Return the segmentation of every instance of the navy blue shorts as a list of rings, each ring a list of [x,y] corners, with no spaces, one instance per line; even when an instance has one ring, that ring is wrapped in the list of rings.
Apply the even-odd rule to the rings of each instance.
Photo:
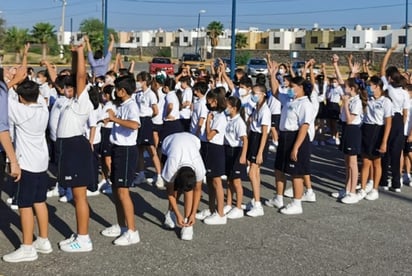
[[[361,149],[362,139],[361,129],[360,125],[351,125],[343,124],[342,129],[342,134],[341,143],[340,147],[344,154],[349,155],[357,155],[361,153]]]
[[[93,157],[90,142],[82,135],[68,138],[57,138],[57,148],[59,152],[58,171],[58,182],[63,188],[74,187],[91,187],[96,184],[94,181],[92,174],[93,166]]]
[[[140,121],[141,123],[140,127],[138,131],[137,143],[138,145],[147,146],[154,145],[153,132],[153,125],[151,117],[140,117]]]
[[[248,144],[247,157],[246,155],[247,160],[251,162],[252,163],[256,163],[256,159],[257,155],[259,149],[262,136],[262,134],[260,133],[255,132],[251,131],[248,136]],[[266,158],[267,152],[267,142],[263,151],[263,160],[267,159]]]
[[[16,197],[16,201],[19,208],[24,208],[33,207],[33,203],[38,203],[45,202],[47,198],[46,196],[48,189],[48,184],[49,178],[46,172],[35,173],[24,170],[22,170],[21,178],[18,184]]]
[[[110,136],[112,128],[106,128],[102,127],[101,130],[101,140],[100,153],[102,157],[104,157],[111,156],[112,144],[110,141]]]
[[[225,154],[224,145],[219,145],[211,143],[208,143],[208,146],[206,160],[205,164],[207,173],[206,172],[206,176],[211,178],[218,177],[219,177],[225,174]]]
[[[163,125],[164,124],[153,124],[153,132],[155,132],[160,133],[162,129]]]
[[[404,148],[403,152],[407,154],[408,153],[412,152],[412,142],[407,142],[408,137],[406,135],[405,138]]]
[[[362,138],[362,155],[370,159],[372,159],[383,156],[382,155],[379,151],[378,151],[381,145],[384,133],[384,126],[377,125],[373,124],[363,124],[361,128]]]
[[[273,127],[278,131],[279,131],[280,119],[280,114],[272,114],[271,117],[271,127]]]
[[[326,105],[326,108],[327,118],[330,119],[338,120],[339,119],[340,111],[340,107],[338,103],[329,102],[329,100]]]
[[[183,127],[183,130],[186,132],[190,132],[190,129],[191,119],[180,119],[180,121]]]
[[[114,145],[112,151],[111,175],[110,177],[114,188],[115,187],[131,187],[135,176],[135,172],[137,167],[137,159],[138,151],[136,146],[120,146]]]
[[[162,129],[160,133],[159,134],[160,138],[160,142],[161,142],[168,136],[175,133],[183,132],[184,130],[180,120],[175,120],[173,121],[164,121]]]
[[[241,178],[239,179],[246,180],[247,178],[246,164],[240,164],[240,158],[242,151],[242,147],[232,147],[228,145],[225,145],[225,166],[226,174],[227,178],[231,180]]]

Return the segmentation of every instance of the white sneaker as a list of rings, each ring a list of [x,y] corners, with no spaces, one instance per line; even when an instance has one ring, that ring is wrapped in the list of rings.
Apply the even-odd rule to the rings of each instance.
[[[189,226],[187,227],[182,227],[181,232],[181,238],[182,240],[186,240],[189,241],[193,239],[193,226]]]
[[[301,200],[304,202],[316,202],[316,195],[313,191],[311,192],[305,191],[303,195]]]
[[[122,234],[121,227],[120,228],[119,224],[115,224],[111,226],[106,228],[103,230],[101,232],[102,235],[108,237],[117,237],[121,235]]]
[[[341,199],[346,196],[346,189],[342,189],[337,192],[334,192],[330,195],[334,198]]]
[[[290,198],[293,198],[294,196],[293,187],[289,187],[291,188],[286,189],[284,192],[283,196]]]
[[[245,205],[246,204],[242,204],[242,208],[243,210],[248,211],[252,209],[254,205],[255,201],[253,197],[252,200]]]
[[[32,246],[27,246],[21,245],[18,249],[13,252],[10,253],[3,256],[3,261],[8,262],[14,263],[28,261],[33,261],[38,259],[38,256],[36,251],[34,247]]]
[[[136,186],[142,184],[147,183],[147,180],[144,174],[142,173],[138,174],[133,181],[133,185]]]
[[[359,202],[359,198],[357,194],[353,193],[347,193],[341,200],[342,203],[349,204],[355,204]]]
[[[227,217],[225,216],[222,217],[216,212],[204,219],[204,223],[210,225],[223,225],[227,223]]]
[[[163,190],[167,188],[166,187],[162,178],[163,177],[159,177],[158,175],[156,182],[155,181],[155,186],[159,189]]]
[[[58,184],[56,184],[56,186],[51,190],[47,191],[47,195],[46,193],[47,198],[54,197],[56,197],[60,195],[59,192]]]
[[[232,209],[232,206],[230,205],[225,205],[223,211],[226,216]]]
[[[409,174],[405,173],[404,173],[401,178],[401,180],[404,185],[408,185],[409,187],[410,182],[410,178]]]
[[[378,190],[374,189],[372,190],[366,195],[365,199],[367,200],[374,201],[372,200],[377,200],[379,198],[379,194]]]
[[[129,231],[124,232],[120,237],[113,241],[115,242],[112,242],[116,245],[122,246],[126,246],[139,243],[140,242],[140,238],[139,233],[136,229],[136,231],[127,230]]]
[[[251,217],[255,217],[262,216],[264,215],[264,211],[260,201],[259,202],[255,202],[253,208],[249,211],[246,214]]]
[[[195,219],[202,220],[203,220],[208,217],[212,215],[210,209],[205,209],[201,211],[197,213],[196,213],[195,217],[197,218]]]
[[[76,238],[70,242],[68,243],[66,243],[60,246],[60,249],[65,252],[71,253],[84,252],[89,252],[93,250],[93,248],[91,240],[84,241],[80,240],[76,235]]]
[[[276,196],[275,195],[273,199],[270,199],[265,201],[265,205],[269,207],[275,207],[279,209],[283,207],[284,205],[282,200],[282,202],[276,198],[278,197]]]
[[[359,200],[361,200],[365,198],[367,194],[367,192],[365,190],[361,189],[359,191],[358,189],[357,195]]]
[[[243,209],[242,209],[236,207],[232,208],[229,212],[228,211],[227,218],[232,219],[238,219],[244,217],[244,213]]]
[[[69,238],[59,242],[59,247],[61,247],[61,246],[69,244],[75,240],[76,240],[77,236],[77,234],[72,234]]]
[[[50,242],[49,239],[38,238],[33,242],[33,246],[38,253],[47,254],[51,253],[53,250]]]
[[[63,196],[59,198],[59,202],[66,203],[68,202],[68,200],[67,196]]]
[[[176,227],[176,216],[174,212],[169,210],[168,210],[165,215],[164,226],[165,224],[166,228],[173,229]]]
[[[86,193],[87,197],[97,196],[100,195],[100,192],[98,188],[97,190],[93,192],[89,190],[88,189]]]
[[[98,186],[97,190],[100,191],[102,187],[106,184],[107,184],[107,180],[103,178],[98,184],[97,186]]]
[[[303,212],[303,210],[301,204],[291,203],[284,208],[280,210],[281,213],[287,215],[293,215],[302,214]]]
[[[368,194],[371,190],[372,192],[374,184],[373,180],[369,180],[366,185],[365,190],[365,192]]]

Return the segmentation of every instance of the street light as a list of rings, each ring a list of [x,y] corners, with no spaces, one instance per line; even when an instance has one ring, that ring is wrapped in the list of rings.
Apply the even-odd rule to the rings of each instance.
[[[202,13],[206,13],[206,10],[200,10],[198,14],[197,32],[197,34],[195,46],[195,52],[197,55],[198,51],[198,44],[200,29],[200,16]]]
[[[67,1],[65,0],[61,0],[62,4],[62,20],[60,28],[60,34],[61,38],[60,43],[60,58],[63,59],[64,57],[64,40],[65,34],[64,30],[65,20],[65,11],[67,3]]]
[[[407,48],[408,44],[408,33],[409,29],[408,14],[408,0],[406,0],[405,20],[405,39],[404,56],[404,69],[406,73],[408,69],[409,60]]]

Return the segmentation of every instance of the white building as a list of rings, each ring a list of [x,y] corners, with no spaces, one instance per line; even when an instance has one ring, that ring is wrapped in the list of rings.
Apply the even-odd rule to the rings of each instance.
[[[275,30],[269,31],[269,50],[300,50],[304,49],[305,37],[306,31],[303,29],[279,29]]]

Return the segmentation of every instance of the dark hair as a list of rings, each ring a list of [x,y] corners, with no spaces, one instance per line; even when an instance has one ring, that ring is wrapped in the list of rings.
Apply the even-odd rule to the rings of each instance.
[[[360,83],[360,80],[355,78],[350,78],[346,80],[346,85],[351,88],[355,89],[355,90],[360,97],[362,104],[363,109],[365,110],[367,106],[367,103],[368,97],[366,89],[362,87],[364,86],[362,80]]]
[[[149,72],[143,71],[139,73],[136,76],[136,81],[145,81],[148,87],[149,86],[150,86],[152,81],[152,77]]]
[[[70,69],[62,69],[59,73],[59,75],[71,75],[71,73],[72,73]]]
[[[227,104],[228,102],[230,106],[235,107],[238,112],[243,120],[245,121],[245,111],[243,106],[242,108],[242,103],[240,99],[237,97],[233,96],[229,96],[227,99]]]
[[[185,166],[183,167],[182,167],[177,171],[175,180],[174,185],[175,190],[179,191],[180,192],[187,192],[193,190],[196,184],[196,176],[195,172],[191,167]]]
[[[219,112],[223,112],[226,108],[226,96],[225,98],[226,93],[225,89],[222,87],[218,87],[206,94],[206,99],[213,99],[217,101],[216,111]]]
[[[311,96],[313,89],[311,82],[299,76],[296,77],[291,79],[291,82],[301,87],[302,85],[305,96],[307,96],[309,100],[311,100]]]
[[[36,103],[40,92],[39,89],[39,85],[33,81],[27,80],[26,80],[19,84],[16,90],[16,93],[20,96],[26,101],[32,103]]]
[[[106,72],[105,75],[106,76],[111,76],[115,78],[117,77],[116,71],[115,73],[113,70],[110,70]]]
[[[62,76],[64,77],[63,80],[63,88],[66,87],[74,87],[72,88],[76,87],[76,76],[74,75],[65,75],[67,76]]]
[[[248,87],[252,88],[253,86],[253,84],[252,79],[246,76],[243,76],[239,81],[239,85],[241,84],[247,87]]]
[[[119,76],[126,76],[130,74],[128,69],[126,68],[120,68],[119,71]]]
[[[99,104],[99,88],[96,86],[90,86],[88,90],[89,98],[92,104],[94,109],[96,110],[98,108]]]
[[[46,82],[50,82],[50,78],[48,73],[47,70],[41,70],[37,72],[37,75],[40,75],[46,78]]]
[[[171,78],[167,77],[164,83],[164,87],[166,87],[170,90],[168,91],[172,91],[175,90],[176,82],[174,78]]]
[[[114,82],[116,90],[117,89],[125,89],[128,95],[132,95],[135,92],[136,88],[136,83],[133,77],[129,76],[124,76],[116,78]]]
[[[409,91],[407,92],[412,91],[412,84],[408,84],[405,86],[405,90]]]
[[[256,79],[255,83],[258,84],[265,85],[266,83],[266,76],[264,74],[260,73],[256,75]]]
[[[402,76],[398,69],[394,66],[391,66],[386,69],[385,73],[388,78],[390,77],[390,85],[394,87],[395,88],[401,87],[401,80]]]
[[[179,81],[182,83],[186,83],[189,87],[191,84],[191,77],[189,76],[184,76],[179,79]]]
[[[320,75],[317,75],[315,79],[318,85],[319,95],[322,95],[324,92],[324,75],[322,74],[318,74]]]
[[[379,76],[375,75],[371,77],[370,76],[369,83],[371,83],[380,87],[381,90],[383,91],[384,84],[382,80]]]
[[[197,91],[201,93],[203,95],[205,95],[206,94],[208,90],[208,86],[206,82],[199,82],[195,83],[192,89],[193,91]]]
[[[94,55],[94,59],[102,59],[103,57],[103,51],[102,50],[99,50],[95,51]]]

